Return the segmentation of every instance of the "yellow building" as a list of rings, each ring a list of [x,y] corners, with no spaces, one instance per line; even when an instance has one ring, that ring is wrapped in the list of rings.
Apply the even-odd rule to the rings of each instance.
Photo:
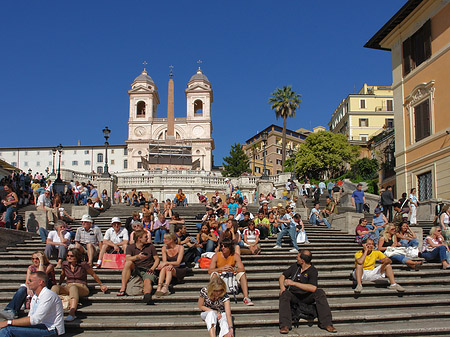
[[[404,192],[409,192],[411,188],[417,188],[419,200],[429,200],[435,198],[450,199],[450,94],[450,1],[432,0],[410,0],[366,43],[365,47],[391,51],[392,57],[395,127],[395,144],[397,196]]]
[[[263,174],[264,150],[263,133],[267,131],[266,152],[266,174],[271,175],[278,174],[283,172],[283,168],[281,164],[282,160],[282,127],[272,124],[246,141],[243,147],[244,152],[245,152],[250,160],[250,168],[253,175],[259,176]],[[292,149],[295,152],[300,144],[304,143],[304,139],[308,136],[304,133],[310,133],[312,132],[301,128],[302,132],[294,131],[287,129],[286,132],[286,150]],[[289,153],[286,153],[286,159],[289,159]]]
[[[347,136],[349,141],[368,141],[370,137],[375,135],[383,130],[383,128],[392,126],[393,122],[393,95],[391,87],[383,86],[369,86],[366,83],[357,94],[350,94],[341,102],[334,112],[328,125],[330,130],[334,133],[341,133]]]

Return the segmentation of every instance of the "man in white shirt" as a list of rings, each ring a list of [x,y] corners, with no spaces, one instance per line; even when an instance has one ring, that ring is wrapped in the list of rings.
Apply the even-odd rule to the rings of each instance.
[[[39,336],[55,336],[65,334],[64,319],[64,315],[62,302],[57,294],[45,287],[48,280],[46,273],[39,271],[31,273],[28,279],[27,286],[35,293],[31,301],[30,308],[28,316],[17,319],[7,320],[0,322],[0,337],[15,336],[25,336],[30,337]]]
[[[47,212],[47,217],[50,224],[53,224],[55,217],[57,220],[57,209],[52,208],[52,202],[50,196],[50,190],[46,188],[45,192],[38,197],[36,205],[37,210],[43,210]]]
[[[56,268],[61,268],[62,263],[65,259],[67,254],[67,248],[70,242],[70,233],[65,231],[66,225],[62,220],[58,220],[55,226],[55,230],[49,232],[46,243],[45,252],[46,257],[50,260],[55,253],[59,254],[58,255],[58,260]]]
[[[106,252],[110,252],[125,253],[127,245],[128,245],[129,237],[127,229],[121,227],[121,221],[119,217],[113,217],[111,221],[111,226],[106,232],[103,240],[103,244],[96,266],[93,268],[100,268],[103,256]]]

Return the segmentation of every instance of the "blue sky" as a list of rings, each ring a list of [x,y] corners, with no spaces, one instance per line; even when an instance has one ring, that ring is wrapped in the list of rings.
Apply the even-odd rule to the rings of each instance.
[[[112,130],[110,144],[123,144],[127,137],[128,93],[132,81],[142,71],[144,59],[148,62],[147,69],[158,87],[161,103],[158,107],[158,118],[167,115],[167,84],[170,64],[174,65],[175,97],[175,117],[184,117],[186,112],[184,90],[189,79],[196,71],[198,58],[203,60],[202,68],[212,84],[214,95],[212,110],[215,164],[220,165],[234,142],[243,142],[272,123],[281,125],[267,102],[271,92],[284,85],[291,85],[302,97],[303,102],[294,119],[288,120],[288,128],[293,129],[326,126],[334,110],[342,99],[367,83],[371,85],[391,85],[391,53],[362,48],[364,44],[406,1],[381,0],[369,2],[348,0],[342,1],[180,1],[3,1],[0,8],[0,111],[3,123],[1,147],[75,145],[79,139],[82,145],[96,145],[104,142],[101,131],[106,125]]]

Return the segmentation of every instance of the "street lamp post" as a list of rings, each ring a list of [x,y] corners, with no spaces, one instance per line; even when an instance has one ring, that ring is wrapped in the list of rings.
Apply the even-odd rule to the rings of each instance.
[[[52,171],[51,175],[54,176],[55,174],[55,155],[57,151],[57,149],[56,148],[52,148]]]
[[[266,173],[266,148],[268,136],[267,130],[262,133],[263,151],[263,172],[261,176],[261,179],[268,179],[268,175]]]
[[[62,183],[61,174],[60,175],[61,163],[61,159],[63,147],[60,143],[56,148],[59,154],[59,158],[58,169],[57,180],[56,178],[55,183]],[[55,152],[56,154],[56,151]]]
[[[110,177],[109,171],[108,168],[108,158],[107,154],[108,146],[109,145],[108,141],[111,131],[112,130],[109,130],[107,126],[101,131],[103,131],[103,135],[105,139],[105,159],[104,172],[102,173],[102,177]]]

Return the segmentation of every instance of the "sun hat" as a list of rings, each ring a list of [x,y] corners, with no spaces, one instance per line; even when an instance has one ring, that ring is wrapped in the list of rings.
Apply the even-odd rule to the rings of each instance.
[[[91,223],[93,222],[92,217],[88,214],[84,214],[81,219],[81,222],[91,222]]]
[[[113,217],[111,221],[111,224],[116,223],[121,223],[121,221],[119,217]]]

